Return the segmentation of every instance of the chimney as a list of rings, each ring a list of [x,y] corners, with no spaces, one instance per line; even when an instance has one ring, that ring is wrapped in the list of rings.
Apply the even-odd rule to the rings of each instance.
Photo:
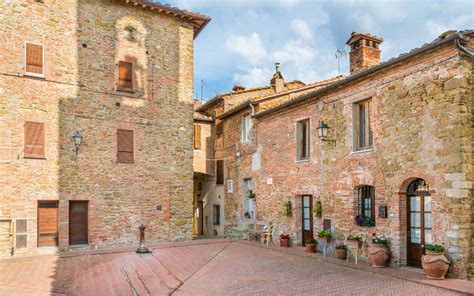
[[[284,78],[283,77],[280,70],[280,63],[276,62],[278,63],[275,63],[275,72],[270,82],[271,85],[276,93],[283,91],[285,88]]]
[[[360,72],[376,65],[380,63],[380,52],[379,46],[383,41],[383,39],[367,33],[367,34],[352,32],[351,36],[346,43],[348,45],[351,47],[350,56],[350,75]]]
[[[235,92],[237,92],[245,90],[245,87],[241,85],[234,85],[233,89],[231,89]]]

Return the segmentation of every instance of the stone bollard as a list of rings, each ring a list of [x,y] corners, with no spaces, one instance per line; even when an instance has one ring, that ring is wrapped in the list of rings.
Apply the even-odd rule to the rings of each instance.
[[[136,251],[136,253],[141,254],[151,253],[145,246],[145,227],[142,223],[139,227],[140,233],[140,243],[139,247]]]

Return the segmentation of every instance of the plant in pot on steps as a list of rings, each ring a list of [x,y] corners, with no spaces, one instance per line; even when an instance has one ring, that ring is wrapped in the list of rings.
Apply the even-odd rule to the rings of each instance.
[[[331,233],[330,231],[320,230],[322,231],[318,231],[316,240],[320,243],[326,245],[330,243],[331,239]]]
[[[290,246],[289,241],[290,243],[290,235],[285,233],[281,233],[279,237],[280,245],[282,247],[288,247]]]
[[[362,239],[361,237],[349,235],[346,240],[346,243],[347,247],[355,248],[360,249],[362,246]]]
[[[347,255],[347,251],[348,249],[346,245],[342,243],[337,243],[335,247],[336,257],[339,259],[346,259]]]
[[[305,241],[306,248],[306,252],[309,253],[315,253],[316,251],[316,241],[313,239],[309,239]]]
[[[374,232],[373,236],[372,241],[370,245],[369,252],[369,259],[372,264],[372,266],[377,267],[386,267],[389,261],[390,257],[390,252],[388,247],[389,241],[383,234],[375,234]]]
[[[422,265],[423,269],[427,277],[431,279],[444,279],[447,272],[449,268],[450,262],[444,253],[445,249],[442,245],[437,245],[425,244],[425,254],[421,257]]]

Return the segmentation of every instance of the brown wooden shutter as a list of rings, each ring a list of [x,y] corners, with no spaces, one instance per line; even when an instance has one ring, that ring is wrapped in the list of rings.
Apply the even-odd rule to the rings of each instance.
[[[134,132],[131,130],[119,130],[121,129],[117,130],[117,161],[122,162],[133,162],[134,160]]]
[[[224,184],[224,164],[223,160],[217,160],[216,165],[216,184]]]
[[[118,86],[121,88],[128,89],[132,89],[133,87],[132,63],[120,61],[119,64],[119,77]]]
[[[194,127],[194,149],[201,149],[202,145],[201,140],[201,125],[197,124],[195,124]]]
[[[26,72],[37,74],[43,74],[43,46],[29,43],[27,43],[26,46]]]
[[[45,158],[45,130],[44,123],[26,122],[25,125],[25,137],[24,156],[32,158]]]

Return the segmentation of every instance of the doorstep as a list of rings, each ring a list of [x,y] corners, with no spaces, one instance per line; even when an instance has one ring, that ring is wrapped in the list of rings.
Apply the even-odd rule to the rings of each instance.
[[[237,242],[265,248],[268,248],[272,250],[286,253],[298,256],[306,257],[310,259],[322,261],[346,267],[365,271],[400,279],[442,288],[459,292],[470,294],[474,294],[474,282],[466,280],[451,278],[447,278],[443,280],[434,280],[426,278],[424,272],[420,269],[405,267],[392,267],[378,268],[370,266],[370,265],[365,258],[359,258],[358,264],[354,263],[352,256],[349,262],[345,260],[337,259],[335,256],[329,255],[325,257],[320,253],[306,253],[304,247],[298,246],[287,247],[271,246],[267,247],[262,243],[254,241],[249,241],[241,240]]]

